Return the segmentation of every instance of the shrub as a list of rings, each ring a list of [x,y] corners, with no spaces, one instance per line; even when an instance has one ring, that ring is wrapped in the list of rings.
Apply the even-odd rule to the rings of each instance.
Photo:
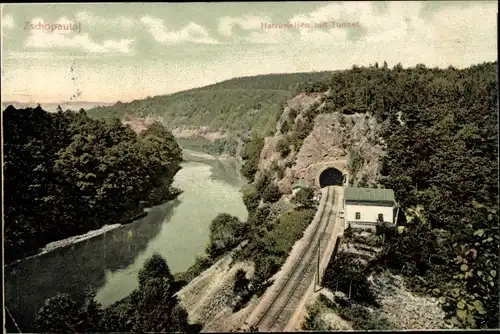
[[[313,199],[314,195],[314,193],[313,189],[309,188],[301,188],[296,194],[292,200],[293,203],[298,205],[299,207],[306,208],[311,208],[315,206]]]
[[[348,240],[353,238],[354,234],[353,227],[352,229],[351,224],[349,224],[347,228],[344,231],[344,232],[343,236]]]
[[[210,228],[210,243],[206,250],[208,254],[213,260],[220,256],[236,247],[243,239],[246,234],[246,224],[240,221],[237,217],[224,213],[217,216],[212,222]]]
[[[272,203],[278,201],[282,195],[277,185],[273,183],[270,183],[265,189],[262,195],[262,197],[265,202],[269,202]]]
[[[287,136],[284,136],[278,141],[277,146],[277,150],[282,158],[288,156],[288,155],[291,151],[290,144],[290,142]]]
[[[156,278],[166,278],[172,281],[174,280],[166,261],[159,253],[154,253],[149,259],[148,258],[139,272],[138,275],[139,286],[141,287],[145,285],[147,281]]]
[[[271,178],[269,174],[270,173],[266,171],[257,181],[255,184],[255,186],[257,193],[262,194],[271,182]]]
[[[344,252],[338,252],[334,259],[331,260],[325,271],[322,284],[333,291],[341,291],[346,294],[349,294],[349,289],[351,286],[351,298],[357,302],[368,303],[377,305],[376,298],[366,278],[363,265],[356,255]]]
[[[254,211],[258,206],[260,201],[260,194],[259,194],[254,186],[250,186],[243,189],[243,202],[245,205],[249,213]]]

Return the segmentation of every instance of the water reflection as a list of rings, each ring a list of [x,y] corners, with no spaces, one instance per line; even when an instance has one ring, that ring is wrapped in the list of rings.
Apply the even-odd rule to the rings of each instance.
[[[243,204],[239,187],[244,181],[238,171],[239,165],[235,160],[213,160],[199,159],[199,162],[188,161],[182,164],[182,168],[175,177],[173,185],[183,190],[178,200],[153,208],[146,217],[97,237],[43,255],[9,267],[5,277],[6,304],[23,331],[29,331],[36,313],[46,300],[59,292],[71,294],[74,300],[81,300],[84,296],[87,288],[92,287],[97,291],[96,299],[105,306],[128,295],[137,286],[137,274],[146,259],[158,251],[166,260],[173,273],[185,270],[194,263],[196,256],[203,254],[209,239],[209,227],[212,220],[218,213],[226,212],[245,220],[247,216],[246,208]],[[6,328],[10,332],[18,332],[14,327],[10,326]]]
[[[108,232],[92,239],[86,240],[68,247],[59,249],[13,266],[5,275],[5,287],[6,305],[20,326],[21,330],[30,329],[34,315],[44,303],[46,299],[55,295],[59,292],[71,294],[74,300],[81,300],[85,294],[85,288],[91,288],[97,289],[105,284],[107,273],[125,268],[134,262],[136,258],[147,246],[150,240],[159,233],[163,222],[170,219],[175,209],[181,202],[177,200],[153,208],[146,217],[132,223]]]

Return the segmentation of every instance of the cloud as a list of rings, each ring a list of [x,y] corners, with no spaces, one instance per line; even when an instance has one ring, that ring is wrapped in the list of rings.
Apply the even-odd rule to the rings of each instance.
[[[228,37],[232,36],[232,30],[234,26],[237,26],[244,30],[260,29],[262,23],[269,22],[271,18],[264,16],[248,15],[241,17],[230,17],[226,16],[219,19],[218,32],[222,35]]]
[[[29,35],[25,42],[25,48],[47,49],[54,48],[67,48],[79,50],[92,53],[128,53],[132,51],[131,47],[134,40],[132,39],[109,40],[105,40],[101,43],[97,43],[91,39],[88,33],[81,33],[76,31],[72,31],[70,24],[74,27],[78,24],[62,16],[58,21],[54,22],[54,25],[61,25],[64,29],[57,29],[53,31],[47,30],[35,29],[31,30]],[[30,21],[35,25],[39,23],[44,24],[43,18],[35,18]]]
[[[14,18],[10,15],[6,14],[8,15],[4,15],[2,19],[2,28],[7,29],[13,29],[15,25],[14,22]]]
[[[278,44],[288,42],[293,36],[290,30],[285,28],[271,29],[263,28],[263,25],[273,23],[272,19],[268,16],[254,15],[248,15],[237,17],[230,17],[226,16],[219,19],[218,32],[225,37],[232,37],[234,42],[244,42],[252,44]],[[233,32],[233,27],[238,27],[248,32],[246,36],[235,36]]]
[[[144,16],[140,20],[147,28],[155,40],[163,44],[176,44],[184,42],[191,42],[203,44],[220,44],[220,42],[215,39],[210,37],[208,31],[203,27],[193,22],[189,22],[185,27],[177,31],[167,31],[162,19],[154,18],[150,16]]]
[[[126,30],[131,30],[135,25],[137,21],[132,18],[124,16],[114,17],[109,17],[111,18],[106,17],[96,16],[95,14],[88,12],[79,12],[74,15],[78,21],[87,26],[91,26],[102,25],[108,27],[115,27]]]

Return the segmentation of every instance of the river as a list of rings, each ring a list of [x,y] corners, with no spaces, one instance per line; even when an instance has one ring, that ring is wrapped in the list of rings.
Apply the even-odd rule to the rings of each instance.
[[[209,227],[212,220],[218,213],[226,212],[245,220],[248,216],[239,190],[244,181],[238,171],[239,163],[231,159],[222,160],[208,159],[204,154],[185,153],[185,161],[174,179],[174,186],[184,191],[176,200],[152,208],[146,217],[93,238],[62,248],[5,268],[5,301],[6,305],[23,331],[30,330],[34,316],[46,299],[60,292],[72,295],[75,300],[81,300],[90,287],[96,292],[96,300],[106,306],[128,295],[137,285],[137,275],[145,260],[155,252],[160,253],[167,261],[172,273],[185,271],[193,264],[197,256],[202,255],[209,240]],[[10,325],[7,332],[17,332]]]

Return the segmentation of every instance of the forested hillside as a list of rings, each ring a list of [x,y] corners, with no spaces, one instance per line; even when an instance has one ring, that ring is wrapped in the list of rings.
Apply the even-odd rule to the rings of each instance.
[[[60,110],[56,113],[48,113],[40,108],[16,109],[10,106],[3,112],[4,130],[4,154],[5,260],[8,262],[34,252],[49,242],[80,234],[107,224],[117,223],[138,214],[145,205],[152,205],[175,197],[179,191],[172,188],[173,177],[180,168],[181,150],[170,133],[160,123],[155,123],[139,136],[117,119],[97,120],[88,117],[84,111],[76,112]]]
[[[168,125],[169,129],[180,128],[193,128],[206,127],[211,131],[220,131],[227,135],[227,139],[221,139],[213,146],[206,140],[185,141],[184,144],[193,149],[201,148],[210,153],[218,153],[221,141],[224,153],[235,154],[236,141],[247,139],[252,129],[256,132],[263,135],[272,133],[277,119],[281,112],[283,102],[306,83],[320,80],[331,72],[313,72],[311,73],[273,74],[250,77],[236,78],[212,85],[168,95],[151,97],[143,100],[135,100],[129,103],[118,103],[114,106],[94,108],[87,111],[90,117],[104,118],[117,117],[124,119],[130,116],[149,117],[159,120]]]
[[[422,65],[406,69],[399,65],[390,70],[385,64],[381,67],[358,68],[333,74],[329,79],[304,88],[304,92],[327,92],[321,104],[310,117],[292,125],[292,138],[305,138],[312,129],[312,122],[316,114],[337,112],[345,114],[364,113],[372,115],[385,124],[383,138],[387,145],[387,154],[382,163],[383,186],[394,189],[398,201],[406,215],[401,223],[407,226],[400,235],[386,234],[384,253],[370,268],[388,268],[405,276],[416,292],[429,294],[438,298],[453,325],[468,328],[499,328],[498,289],[499,238],[498,231],[498,169],[497,62],[483,64],[464,69],[430,69]],[[290,140],[281,146],[300,146],[301,140]]]

